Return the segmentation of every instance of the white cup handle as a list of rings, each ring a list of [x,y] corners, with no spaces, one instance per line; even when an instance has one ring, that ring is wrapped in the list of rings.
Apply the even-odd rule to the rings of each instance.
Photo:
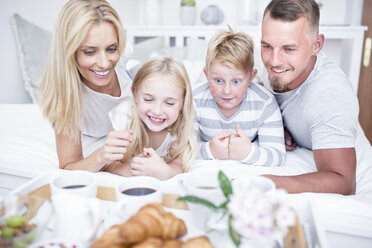
[[[125,218],[124,217],[123,212],[125,212],[125,209],[127,205],[127,201],[125,200],[122,200],[118,201],[115,205],[115,209],[116,213],[122,220],[123,222]]]
[[[185,196],[186,194],[185,186],[185,182],[183,178],[182,178],[178,181],[178,185],[179,191],[181,196]]]
[[[94,238],[97,232],[102,219],[102,211],[101,204],[98,199],[94,198],[91,198],[87,200],[87,206],[89,206],[91,214],[92,226],[94,227],[91,229],[87,228],[86,230],[87,230],[85,234],[84,235],[84,240],[90,240]]]

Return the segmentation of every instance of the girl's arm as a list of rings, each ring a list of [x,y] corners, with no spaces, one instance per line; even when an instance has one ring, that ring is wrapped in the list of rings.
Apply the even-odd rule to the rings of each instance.
[[[114,162],[107,166],[104,170],[105,171],[115,174],[127,177],[133,176],[132,172],[131,171],[129,166],[129,162],[125,163],[121,163],[120,161],[114,161]]]
[[[104,145],[85,158],[83,157],[81,139],[79,134],[79,138],[75,143],[75,140],[68,136],[60,133],[55,132],[56,138],[57,153],[59,160],[59,166],[61,169],[76,170],[85,170],[94,172],[99,171],[103,169],[105,165],[110,164],[114,162],[123,158],[123,154],[126,152],[126,148],[128,144],[132,141],[132,132],[127,130],[123,131],[111,131],[107,137]]]

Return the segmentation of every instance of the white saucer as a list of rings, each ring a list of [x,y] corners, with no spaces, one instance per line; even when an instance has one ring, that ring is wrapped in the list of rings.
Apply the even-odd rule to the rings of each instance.
[[[87,247],[82,244],[82,243],[78,241],[74,241],[61,239],[51,238],[53,239],[48,239],[36,242],[27,247],[30,248],[58,248],[62,247],[71,248],[82,248]]]

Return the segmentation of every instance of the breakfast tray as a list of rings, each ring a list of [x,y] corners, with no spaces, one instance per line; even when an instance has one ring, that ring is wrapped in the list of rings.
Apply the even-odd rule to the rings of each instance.
[[[50,199],[51,195],[50,187],[49,183],[51,176],[50,174],[45,174],[31,180],[11,193],[16,194],[28,194]],[[289,228],[288,232],[283,241],[283,247],[287,248],[306,248],[305,236],[299,219],[297,215],[296,220],[296,225]],[[163,196],[162,205],[167,208],[188,211],[187,203],[183,202],[178,202],[177,199],[180,196],[176,194],[170,194],[164,193]],[[114,187],[98,185],[97,198],[106,201],[116,201],[115,189]]]

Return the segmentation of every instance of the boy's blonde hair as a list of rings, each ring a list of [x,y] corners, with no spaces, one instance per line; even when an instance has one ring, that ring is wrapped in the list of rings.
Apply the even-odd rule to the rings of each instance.
[[[44,73],[41,79],[40,91],[42,92],[40,103],[44,115],[54,126],[56,132],[65,134],[77,141],[79,137],[83,113],[82,94],[82,80],[80,75],[76,58],[76,53],[81,44],[85,40],[92,25],[106,21],[113,24],[116,29],[118,37],[118,47],[121,54],[126,44],[126,37],[118,14],[106,0],[70,0],[64,6],[59,15],[54,32]]]
[[[244,72],[249,73],[253,70],[254,64],[254,43],[250,36],[242,32],[234,33],[229,25],[229,31],[221,30],[211,38],[208,47],[206,59],[206,70],[209,71],[209,69],[213,63],[220,63],[230,68],[242,70]]]
[[[196,144],[196,140],[193,129],[193,125],[194,115],[193,110],[192,91],[188,75],[182,62],[174,58],[158,56],[148,61],[139,69],[133,81],[131,89],[134,98],[137,98],[138,92],[144,81],[156,75],[160,75],[167,78],[181,89],[182,89],[183,105],[178,117],[174,124],[171,125],[168,129],[172,136],[176,136],[178,144],[174,149],[168,151],[168,155],[164,158],[167,163],[181,156],[185,172],[188,168],[195,156],[197,147]],[[127,151],[122,161],[124,163],[128,161],[134,156],[138,155],[143,152],[143,148],[149,147],[150,143],[146,126],[139,117],[136,104],[135,103],[134,113],[129,128],[134,131],[134,140],[127,149]]]

